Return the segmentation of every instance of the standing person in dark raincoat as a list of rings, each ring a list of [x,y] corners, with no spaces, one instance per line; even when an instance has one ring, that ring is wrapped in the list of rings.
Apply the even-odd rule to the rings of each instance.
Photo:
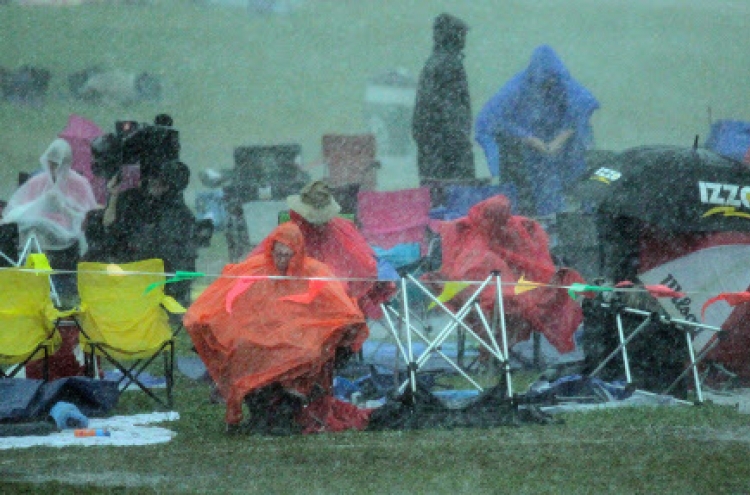
[[[475,174],[471,137],[472,116],[467,78],[463,63],[463,53],[468,25],[459,18],[443,13],[436,18],[433,26],[434,48],[421,73],[418,85],[412,125],[412,134],[417,145],[419,174],[422,184],[427,179],[473,179]]]
[[[589,120],[599,104],[593,95],[572,77],[560,58],[550,46],[542,45],[535,49],[527,68],[514,76],[487,102],[478,115],[476,123],[476,140],[484,150],[491,175],[497,177],[502,176],[502,182],[514,184],[518,191],[520,213],[529,216],[544,216],[565,211],[564,188],[574,183],[585,171],[585,152],[592,140],[592,132]]]
[[[87,258],[93,261],[128,262],[156,258],[164,260],[166,272],[185,271],[194,271],[197,255],[195,231],[195,217],[184,201],[183,192],[189,183],[190,171],[187,165],[180,161],[174,160],[152,168],[142,177],[140,186],[120,193],[120,184],[117,176],[108,182],[109,202],[100,219],[90,219],[92,236],[100,240]],[[190,305],[190,280],[167,284],[165,292],[174,297],[183,305]]]

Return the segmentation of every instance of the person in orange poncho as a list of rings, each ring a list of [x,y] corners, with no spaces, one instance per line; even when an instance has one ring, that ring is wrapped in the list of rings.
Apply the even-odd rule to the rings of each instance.
[[[299,194],[288,196],[287,203],[290,208],[290,221],[299,227],[305,241],[306,255],[327,264],[337,277],[355,279],[371,279],[343,281],[349,295],[357,300],[359,307],[368,318],[377,319],[383,317],[380,304],[390,299],[396,290],[395,284],[391,282],[377,282],[378,270],[376,256],[372,248],[350,220],[338,216],[341,208],[332,195],[328,184],[322,181],[315,181],[306,185]],[[265,244],[270,241],[265,240],[251,254],[259,254],[266,248]]]
[[[369,333],[363,315],[340,283],[334,280],[314,280],[310,278],[330,278],[334,275],[325,265],[305,255],[304,240],[298,228],[289,222],[276,228],[269,236],[262,254],[249,256],[245,261],[225,267],[220,278],[207,288],[188,310],[184,322],[196,348],[227,404],[225,420],[229,431],[236,430],[242,419],[242,405],[244,400],[251,409],[250,427],[255,426],[262,431],[271,426],[291,427],[303,404],[331,394],[333,374],[333,362],[339,349],[359,350]],[[282,407],[296,401],[296,407]]]
[[[504,284],[517,283],[522,276],[525,281],[556,285],[567,285],[584,282],[578,272],[568,269],[557,270],[549,252],[548,236],[537,222],[529,218],[512,215],[510,201],[504,196],[498,195],[478,203],[470,209],[467,216],[453,221],[436,223],[435,228],[441,236],[443,263],[439,274],[433,275],[434,279],[441,276],[448,280],[480,281],[485,279],[494,271],[498,271]],[[582,311],[579,305],[569,297],[565,290],[542,287],[516,295],[513,286],[503,286],[503,303],[512,344],[529,339],[532,331],[541,332],[560,353],[574,351],[573,335],[582,320]],[[480,305],[486,313],[494,307],[496,294],[494,289],[484,291],[480,297]],[[471,291],[469,286],[452,303],[461,304]]]

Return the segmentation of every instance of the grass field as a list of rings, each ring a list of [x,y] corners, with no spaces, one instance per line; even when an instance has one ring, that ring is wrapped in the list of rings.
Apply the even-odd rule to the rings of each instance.
[[[172,113],[181,132],[184,160],[194,169],[230,167],[235,145],[299,142],[307,163],[320,161],[320,136],[327,132],[364,132],[364,93],[368,77],[400,66],[416,76],[430,51],[431,19],[441,11],[451,11],[471,24],[465,61],[475,113],[506,79],[524,67],[534,46],[546,42],[555,46],[575,77],[592,90],[603,106],[594,119],[597,148],[616,150],[647,143],[691,144],[694,134],[706,135],[710,117],[750,120],[747,86],[750,76],[749,2],[685,0],[534,0],[308,0],[287,16],[250,16],[243,9],[215,8],[189,0],[155,0],[150,6],[101,4],[67,8],[0,6],[0,66],[42,65],[54,72],[48,102],[40,108],[0,103],[0,199],[13,192],[17,171],[36,169],[40,155],[74,112],[86,116],[108,131],[123,117],[149,122],[157,112]],[[166,426],[178,432],[173,442],[159,446],[120,448],[38,448],[0,452],[0,493],[432,493],[750,493],[750,419],[730,408],[714,406],[628,410],[564,415],[565,424],[476,430],[333,434],[295,438],[227,438],[223,432],[223,407],[208,404],[206,385],[179,378],[176,405],[182,419]],[[166,84],[166,97],[159,105],[96,106],[69,99],[65,81],[67,75],[92,64],[160,74]],[[136,394],[125,394],[115,414],[151,411],[152,406]],[[220,240],[207,253],[206,267],[227,253]],[[486,174],[482,155],[477,152],[477,172]]]
[[[738,494],[750,492],[750,420],[731,408],[707,405],[699,407],[650,408],[564,415],[564,424],[497,428],[486,430],[444,430],[376,433],[348,433],[289,438],[224,436],[222,423],[223,407],[208,404],[206,386],[179,380],[177,402],[181,420],[164,425],[178,434],[169,444],[142,447],[36,448],[4,452],[0,464],[0,493],[430,493],[655,493]],[[125,394],[117,413],[149,411],[149,406],[139,395]]]

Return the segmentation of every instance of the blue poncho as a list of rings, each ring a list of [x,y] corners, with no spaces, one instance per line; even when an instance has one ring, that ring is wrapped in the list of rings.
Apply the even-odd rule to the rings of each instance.
[[[563,186],[577,180],[585,171],[584,153],[593,138],[589,121],[592,114],[599,107],[599,103],[592,94],[572,77],[551,46],[543,45],[535,49],[527,68],[510,79],[483,107],[476,121],[476,140],[484,150],[491,175],[498,176],[506,165],[503,149],[498,143],[499,138],[520,138],[536,137],[548,143],[564,130],[572,130],[574,134],[559,153],[552,155],[543,154],[526,146],[521,146],[520,151],[526,175],[536,207],[536,215],[546,215],[564,210]]]

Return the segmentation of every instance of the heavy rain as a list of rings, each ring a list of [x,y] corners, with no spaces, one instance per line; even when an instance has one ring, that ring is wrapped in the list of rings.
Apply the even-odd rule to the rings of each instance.
[[[750,102],[745,91],[750,80],[750,3],[739,0],[470,0],[0,0],[0,447],[0,493],[750,493],[750,356]]]

